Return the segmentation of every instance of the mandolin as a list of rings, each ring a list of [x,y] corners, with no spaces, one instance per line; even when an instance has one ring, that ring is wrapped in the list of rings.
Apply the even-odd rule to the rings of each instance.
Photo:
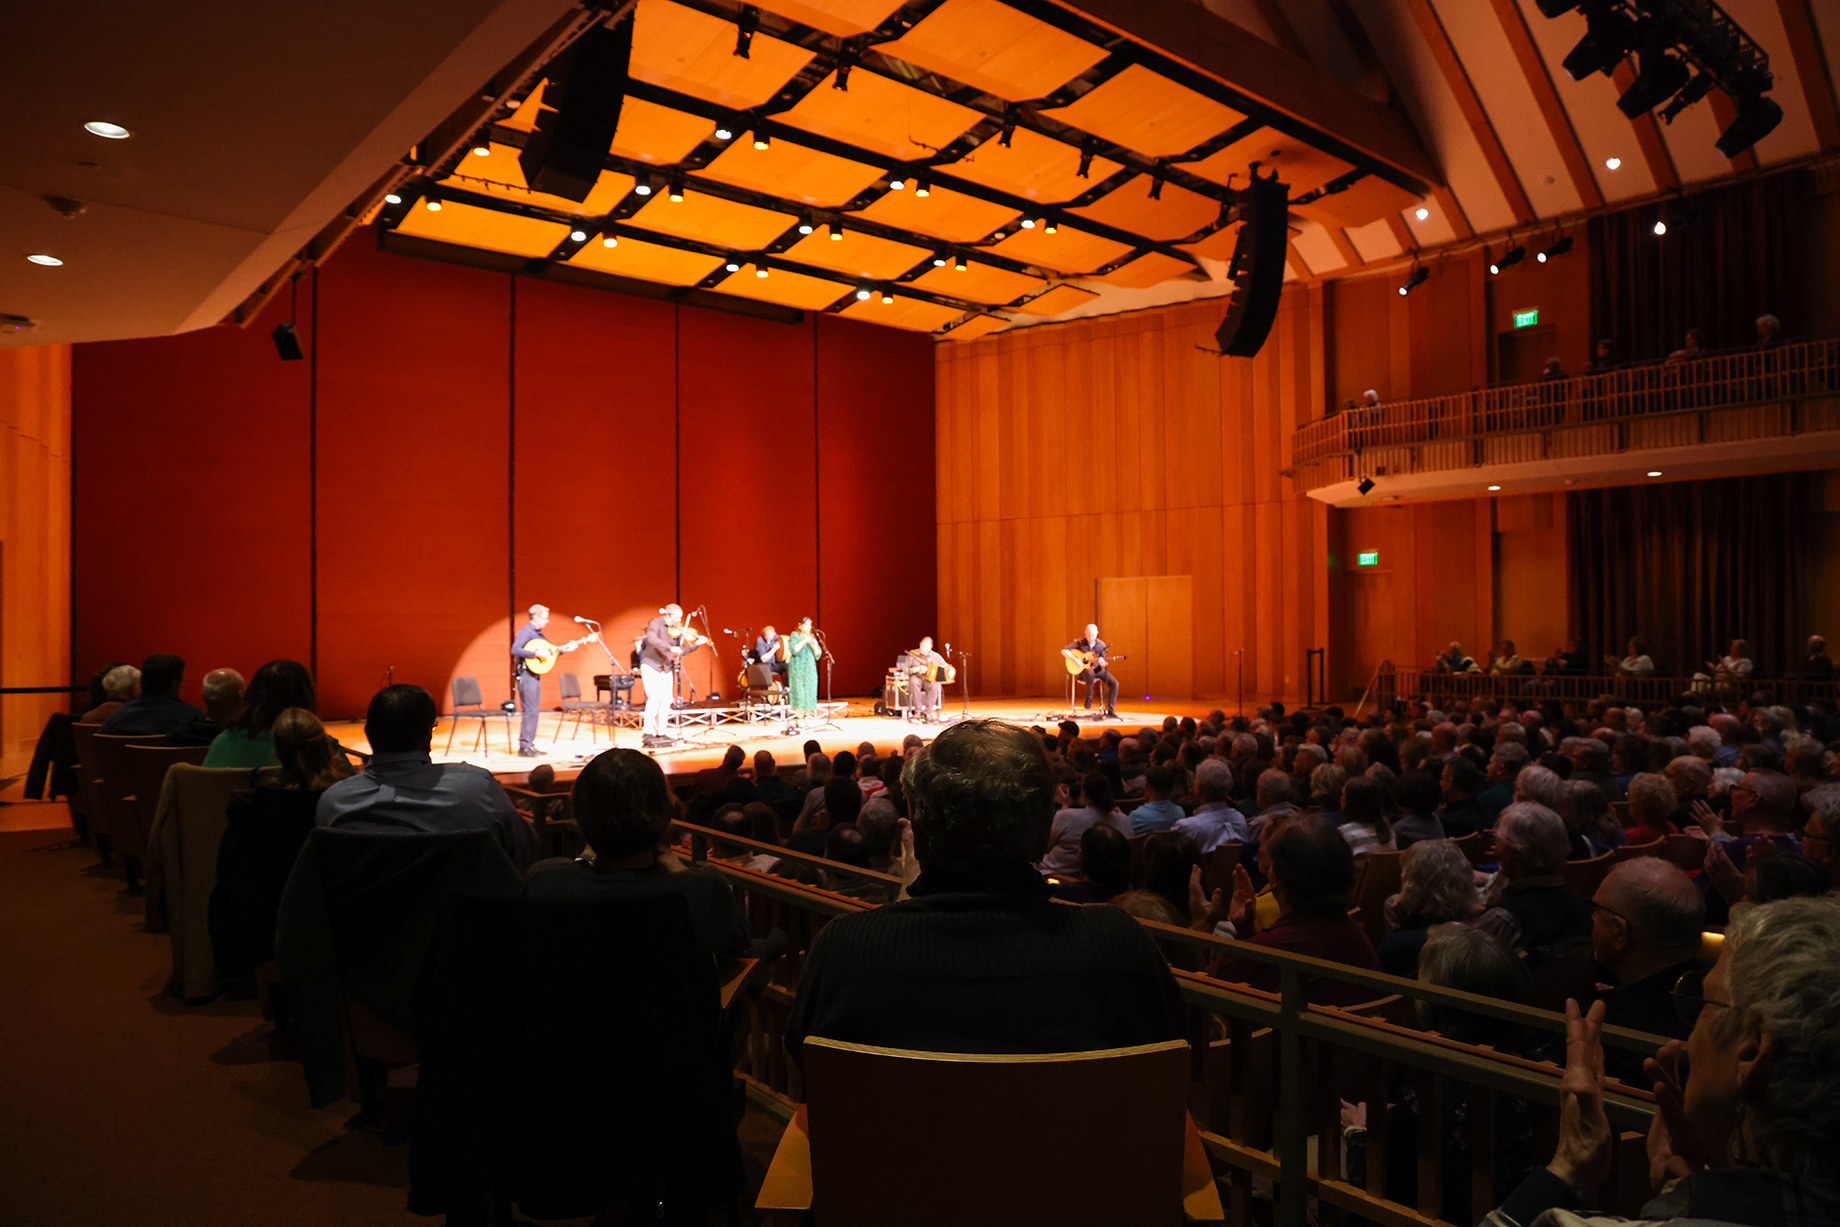
[[[562,654],[573,650],[585,643],[595,640],[598,636],[592,634],[560,645],[544,639],[534,639],[525,646],[527,650],[538,654],[534,657],[523,660],[524,667],[530,672],[540,676],[548,673]]]
[[[1062,653],[1067,671],[1070,676],[1076,676],[1095,667],[1106,667],[1110,662],[1128,659],[1124,654],[1118,654],[1102,657],[1091,651],[1077,651],[1070,649],[1063,649]]]

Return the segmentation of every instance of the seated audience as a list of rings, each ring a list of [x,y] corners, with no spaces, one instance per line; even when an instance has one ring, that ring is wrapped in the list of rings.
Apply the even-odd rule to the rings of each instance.
[[[1498,676],[1518,674],[1531,671],[1530,663],[1520,657],[1513,640],[1503,640],[1497,652],[1491,661],[1490,674]]]
[[[1828,866],[1803,853],[1777,854],[1767,858],[1752,857],[1745,871],[1746,900],[1753,903],[1767,903],[1790,897],[1825,895],[1833,890],[1835,884]]]
[[[1440,673],[1453,674],[1476,672],[1478,667],[1474,659],[1465,654],[1460,642],[1452,641],[1444,654],[1438,657],[1434,663],[1435,670]]]
[[[1606,655],[1603,660],[1620,675],[1630,677],[1639,677],[1652,676],[1656,671],[1654,663],[1648,654],[1645,642],[1638,638],[1633,638],[1628,641],[1625,657],[1621,658]]]
[[[1589,781],[1566,781],[1561,790],[1560,803],[1556,808],[1567,825],[1570,844],[1569,860],[1589,860],[1606,854],[1625,844],[1625,833],[1602,790]]]
[[[1439,788],[1445,801],[1438,815],[1446,836],[1456,838],[1490,828],[1495,816],[1485,812],[1478,797],[1484,783],[1483,774],[1471,761],[1461,755],[1453,754],[1443,765]]]
[[[1286,821],[1270,844],[1271,886],[1279,907],[1279,920],[1268,930],[1257,929],[1250,879],[1242,865],[1237,871],[1228,916],[1240,940],[1368,970],[1379,970],[1378,958],[1366,932],[1347,915],[1355,868],[1353,851],[1333,823],[1317,814],[1300,814]],[[1279,988],[1278,968],[1242,958],[1224,957],[1208,968],[1212,977],[1269,991]],[[1347,1005],[1371,999],[1371,990],[1321,977],[1304,977],[1303,988],[1312,1004]],[[1211,931],[1221,908],[1213,907],[1204,926]]]
[[[312,712],[316,707],[316,693],[313,680],[305,666],[291,660],[271,660],[256,670],[244,692],[239,685],[240,708],[210,743],[204,767],[264,767],[277,761],[273,740],[273,726],[280,713],[293,707]],[[206,677],[206,700],[209,707],[209,675]]]
[[[1151,767],[1144,775],[1144,801],[1129,814],[1133,834],[1143,834],[1172,828],[1186,816],[1181,807],[1171,800],[1176,788],[1177,778],[1176,771],[1166,764]]]
[[[166,744],[177,746],[210,746],[243,710],[245,679],[234,669],[220,668],[208,671],[201,680],[201,694],[205,703],[204,713],[186,725],[167,734]],[[233,764],[251,766],[268,765],[266,757],[262,763]]]
[[[1640,773],[1630,779],[1628,790],[1629,819],[1623,833],[1628,844],[1635,845],[1651,843],[1668,835],[1677,833],[1673,820],[1678,811],[1677,795],[1667,776],[1654,773]]]
[[[105,666],[92,678],[90,700],[86,712],[75,722],[87,724],[99,725],[127,702],[138,694],[141,670],[118,661]]]
[[[1826,868],[1836,881],[1840,884],[1840,844],[1836,844],[1836,825],[1840,823],[1840,789],[1817,790],[1809,795],[1811,813],[1804,827],[1801,839],[1803,853]]]
[[[1824,681],[1832,679],[1835,675],[1835,665],[1828,653],[1826,641],[1821,635],[1810,636],[1806,646],[1807,657],[1798,669],[1798,676],[1806,680]]]
[[[1758,843],[1770,843],[1777,852],[1799,852],[1800,844],[1793,832],[1798,796],[1793,782],[1788,776],[1772,771],[1750,771],[1730,791],[1730,820],[1739,829],[1736,835],[1728,833],[1726,821],[1709,805],[1701,804],[1694,807],[1694,816],[1700,828],[1710,838],[1722,844],[1722,850],[1736,868],[1742,871],[1748,851]]]
[[[1636,857],[1615,867],[1593,895],[1592,950],[1598,965],[1613,978],[1614,987],[1598,989],[1606,1023],[1664,1037],[1684,1038],[1691,1029],[1678,1018],[1671,995],[1678,981],[1698,966],[1706,910],[1704,896],[1683,871],[1656,857]],[[1606,1071],[1631,1087],[1646,1088],[1640,1055],[1619,1048],[1606,1050]]]
[[[870,852],[865,835],[854,821],[832,826],[827,831],[823,852],[825,859],[841,866],[867,870],[872,868]],[[893,902],[899,886],[826,867],[820,871],[824,886],[834,892],[880,905]]]
[[[801,816],[787,845],[791,850],[822,857],[831,827],[855,822],[863,803],[862,794],[855,780],[847,776],[833,775],[822,788],[814,791],[815,805],[808,800],[805,814]]]
[[[1664,360],[1664,365],[1670,366],[1698,359],[1704,355],[1703,344],[1703,335],[1700,329],[1692,328],[1687,331],[1683,347],[1670,352]]]
[[[905,901],[827,922],[810,949],[785,1031],[788,1052],[799,1061],[805,1036],[924,1051],[1003,1053],[1056,1053],[1157,1043],[1186,1036],[1184,1008],[1169,966],[1146,931],[1120,909],[1057,906],[1033,864],[1046,856],[1053,817],[1053,777],[1041,742],[1021,727],[990,720],[969,720],[947,727],[925,750],[911,757],[903,771],[920,871]]]
[[[1684,824],[1692,821],[1691,808],[1693,801],[1709,801],[1713,779],[1712,769],[1709,763],[1711,753],[1717,746],[1718,736],[1704,725],[1692,731],[1708,734],[1712,743],[1703,757],[1697,753],[1676,756],[1667,763],[1663,773],[1673,789],[1677,800],[1677,809],[1670,821],[1676,830]]]
[[[571,788],[572,810],[592,853],[584,859],[546,862],[526,879],[524,896],[537,899],[632,900],[678,894],[686,903],[699,944],[724,966],[744,957],[765,957],[784,947],[784,933],[756,942],[750,936],[747,920],[725,879],[715,870],[694,865],[671,869],[660,863],[659,851],[678,805],[656,760],[638,750],[616,748],[603,752],[585,766]]]
[[[1310,794],[1307,808],[1320,813],[1339,827],[1341,820],[1341,796],[1350,774],[1344,767],[1330,763],[1316,768],[1310,773]]]
[[[1081,835],[1079,877],[1061,882],[1055,890],[1054,898],[1081,904],[1106,904],[1129,888],[1130,866],[1130,846],[1125,836],[1108,824],[1093,824]]]
[[[1378,784],[1364,776],[1347,781],[1342,790],[1339,830],[1349,844],[1357,859],[1378,852],[1395,850],[1392,828],[1385,815],[1385,794]]]
[[[903,861],[899,816],[892,801],[884,794],[865,800],[858,813],[857,826],[862,830],[869,855],[869,869],[899,877],[902,873]]]
[[[433,697],[418,685],[398,684],[379,691],[370,702],[364,731],[373,753],[364,771],[330,786],[318,801],[318,826],[360,831],[444,833],[475,829],[494,830],[501,846],[521,873],[537,858],[539,841],[529,822],[516,812],[503,788],[486,769],[466,763],[433,764],[431,756],[432,733],[439,718]]]
[[[1228,842],[1246,843],[1250,841],[1246,817],[1231,802],[1234,785],[1234,770],[1221,758],[1208,758],[1198,765],[1195,771],[1195,789],[1200,802],[1193,814],[1178,821],[1173,829],[1191,838],[1203,855]]]
[[[1188,910],[1192,902],[1191,882],[1203,865],[1201,856],[1193,842],[1184,835],[1172,831],[1154,833],[1143,841],[1140,856],[1142,888],[1159,895],[1179,912]]]
[[[1415,842],[1401,857],[1402,889],[1384,903],[1384,915],[1390,931],[1376,950],[1382,971],[1409,979],[1416,975],[1419,953],[1432,926],[1453,922],[1468,923],[1483,911],[1482,898],[1470,861],[1452,840],[1440,839]]]
[[[774,757],[770,752],[763,750],[755,752],[753,759],[755,793],[759,801],[775,808],[790,802],[800,801],[801,797],[793,787],[780,777]]]
[[[1424,771],[1413,770],[1402,773],[1393,784],[1393,797],[1402,817],[1391,824],[1396,849],[1403,851],[1420,841],[1445,839],[1447,833],[1438,815],[1438,809],[1441,796],[1438,781]]]
[[[1590,907],[1565,886],[1563,871],[1570,843],[1564,822],[1554,811],[1534,803],[1517,803],[1504,810],[1495,832],[1500,871],[1491,887],[1491,906],[1479,922],[1517,952],[1526,952],[1532,965],[1589,939],[1592,925]]]
[[[1129,818],[1115,807],[1111,782],[1104,774],[1094,772],[1083,779],[1080,784],[1084,806],[1065,808],[1054,814],[1051,823],[1048,848],[1040,863],[1041,872],[1047,875],[1070,876],[1078,872],[1080,838],[1089,827],[1102,822],[1112,826],[1125,836],[1132,834]]]
[[[203,715],[200,709],[178,698],[186,663],[181,658],[168,654],[154,654],[145,658],[141,666],[140,693],[101,722],[99,731],[105,735],[166,736],[186,727]]]
[[[1492,827],[1503,810],[1515,802],[1515,789],[1520,773],[1527,768],[1530,759],[1525,746],[1512,742],[1496,745],[1488,761],[1484,787],[1477,795],[1476,799],[1486,819],[1484,826]]]

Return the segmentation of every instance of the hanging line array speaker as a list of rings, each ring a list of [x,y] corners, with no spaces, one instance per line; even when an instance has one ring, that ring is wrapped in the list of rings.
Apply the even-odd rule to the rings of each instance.
[[[529,188],[579,202],[585,200],[597,181],[617,129],[627,85],[634,25],[630,16],[614,27],[596,26],[544,69],[548,84],[543,102],[554,110],[543,110],[518,159]]]
[[[1228,356],[1254,357],[1263,344],[1274,321],[1283,285],[1288,240],[1288,188],[1274,175],[1260,179],[1255,164],[1250,185],[1242,191],[1236,209],[1241,226],[1228,274],[1235,284],[1226,316],[1216,332],[1217,347]]]

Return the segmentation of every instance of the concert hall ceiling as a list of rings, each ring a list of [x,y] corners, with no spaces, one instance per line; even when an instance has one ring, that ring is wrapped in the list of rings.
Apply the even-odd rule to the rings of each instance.
[[[1732,105],[1718,89],[1667,125],[1650,112],[1627,120],[1615,105],[1634,65],[1574,82],[1560,64],[1587,29],[1578,12],[1548,20],[1533,0],[771,0],[649,0],[585,9],[567,0],[346,0],[259,9],[200,0],[180,20],[86,20],[83,6],[37,6],[10,30],[3,61],[16,118],[0,135],[0,231],[16,239],[0,270],[0,312],[38,320],[37,332],[0,333],[0,345],[150,334],[244,319],[368,220],[396,247],[714,303],[746,299],[966,338],[1012,326],[1226,294],[1235,231],[1222,208],[1256,162],[1286,179],[1293,201],[1286,276],[1309,279],[1357,274],[1468,242],[1537,237],[1588,212],[1840,149],[1840,120],[1829,66],[1840,62],[1840,14],[1823,0],[1722,0],[1768,57],[1783,123],[1733,160],[1713,147]],[[597,185],[582,203],[527,190],[517,157],[546,101],[543,66],[592,23],[632,10],[631,85]],[[80,130],[92,118],[124,123],[133,139],[101,142]],[[52,270],[25,261],[42,252],[65,260]]]

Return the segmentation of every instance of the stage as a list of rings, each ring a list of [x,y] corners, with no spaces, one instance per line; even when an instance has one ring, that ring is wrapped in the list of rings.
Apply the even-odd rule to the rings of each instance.
[[[676,734],[685,740],[673,748],[651,751],[668,773],[683,773],[718,764],[728,745],[739,744],[750,754],[765,749],[783,766],[801,762],[804,741],[816,740],[826,753],[856,749],[861,742],[871,742],[881,754],[898,748],[910,732],[930,741],[946,724],[926,725],[875,715],[872,699],[837,700],[842,710],[828,728],[820,719],[807,720],[807,729],[788,734],[784,722],[730,723],[685,727]],[[521,758],[514,752],[519,718],[512,713],[508,745],[505,722],[495,717],[485,721],[485,746],[475,750],[479,721],[465,718],[453,732],[451,752],[447,747],[452,720],[444,715],[433,737],[435,762],[471,762],[506,778],[521,777],[543,761],[560,771],[575,767],[612,745],[640,749],[641,734],[637,728],[592,727],[554,711],[543,711],[536,738],[543,758]],[[1130,733],[1143,726],[1159,726],[1166,715],[1203,717],[1217,706],[1232,712],[1231,702],[1172,699],[1152,703],[1120,703],[1117,721],[1096,720],[1096,713],[1080,712],[1082,731],[1090,738],[1109,726]],[[1064,695],[1056,698],[972,700],[968,705],[969,717],[1001,719],[1047,727],[1066,710]],[[368,751],[360,721],[328,721],[328,730],[343,745]],[[942,720],[957,720],[966,713],[963,702],[942,707]]]

